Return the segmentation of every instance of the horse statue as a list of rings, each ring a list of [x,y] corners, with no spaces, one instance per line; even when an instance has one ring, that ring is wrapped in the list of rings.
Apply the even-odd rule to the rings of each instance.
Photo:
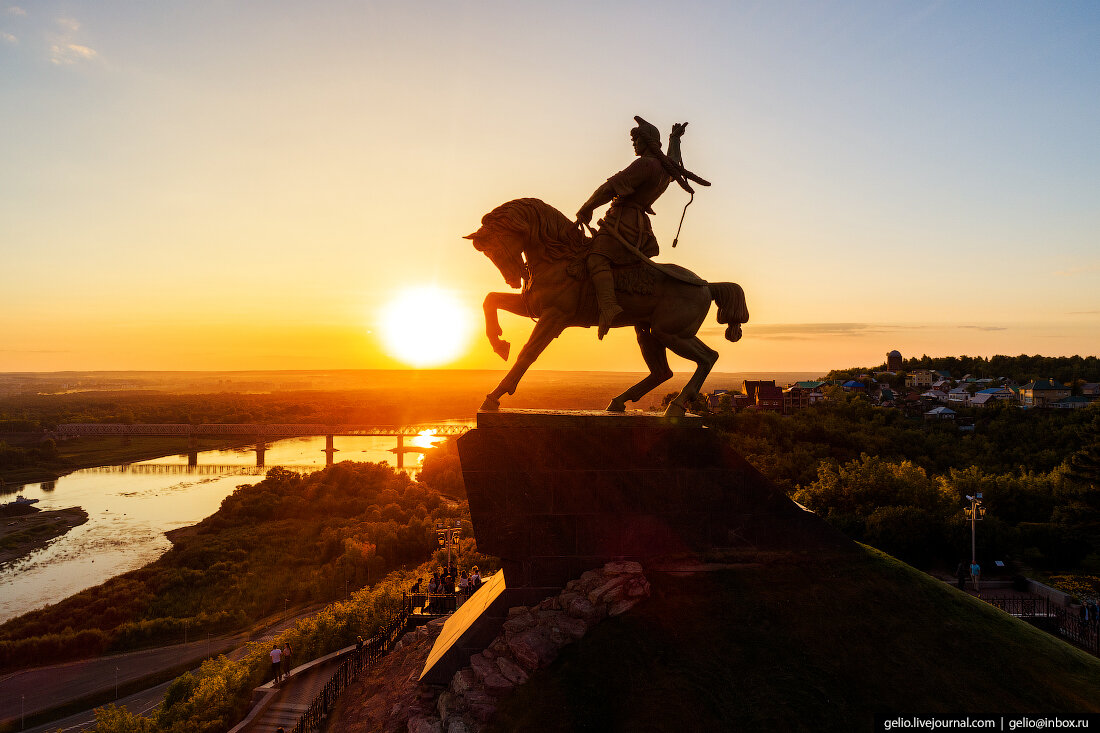
[[[483,302],[487,336],[495,353],[507,361],[511,345],[503,339],[497,311],[502,310],[536,319],[536,325],[512,368],[482,404],[481,410],[498,410],[501,396],[514,394],[522,377],[546,347],[568,327],[593,327],[599,322],[594,290],[585,275],[584,261],[592,242],[577,224],[540,199],[522,198],[506,202],[484,216],[480,229],[466,237],[497,266],[508,286],[522,290],[518,293],[489,292]],[[616,271],[616,288],[623,311],[612,327],[633,326],[649,375],[613,399],[606,410],[623,413],[627,401],[635,402],[674,375],[667,362],[667,350],[697,364],[694,374],[664,412],[667,417],[684,416],[719,356],[696,336],[713,302],[718,305],[717,322],[726,325],[725,338],[734,343],[742,337],[741,324],[750,320],[742,288],[733,282],[707,283],[683,267],[647,261]]]

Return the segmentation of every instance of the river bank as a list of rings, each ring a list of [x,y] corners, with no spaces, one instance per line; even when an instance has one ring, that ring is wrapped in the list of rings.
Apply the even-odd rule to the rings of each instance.
[[[43,547],[55,538],[88,521],[88,513],[80,507],[71,507],[65,509],[46,511],[38,511],[18,516],[0,517],[0,566],[9,563],[27,555]]]
[[[0,466],[0,490],[13,491],[24,484],[54,481],[67,474],[80,469],[150,460],[188,452],[186,439],[170,436],[93,436],[69,439],[56,444],[56,457],[38,459],[29,465],[14,467]],[[248,441],[213,437],[207,438],[199,437],[194,450],[223,450],[249,444]]]

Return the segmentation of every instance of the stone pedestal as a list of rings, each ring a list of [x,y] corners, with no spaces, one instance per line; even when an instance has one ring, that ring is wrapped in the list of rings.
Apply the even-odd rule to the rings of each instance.
[[[478,550],[501,558],[505,585],[480,619],[467,621],[471,638],[492,638],[511,605],[531,605],[560,591],[568,581],[611,560],[627,559],[645,563],[661,558],[696,554],[721,547],[749,550],[787,550],[836,545],[847,541],[818,518],[798,507],[730,447],[729,438],[703,426],[698,417],[668,419],[653,414],[627,413],[504,410],[478,413],[478,427],[459,438],[458,447]],[[443,666],[422,678],[446,681],[462,664],[455,663],[463,644],[457,643],[454,655],[435,655]],[[459,641],[464,634],[451,632],[450,637]]]

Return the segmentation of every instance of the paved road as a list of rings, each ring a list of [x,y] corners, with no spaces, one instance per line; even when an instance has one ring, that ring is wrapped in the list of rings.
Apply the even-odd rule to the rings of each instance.
[[[197,666],[208,657],[227,652],[231,659],[243,656],[248,641],[266,640],[300,619],[315,613],[324,606],[314,605],[289,618],[275,623],[253,637],[246,634],[208,638],[188,643],[19,671],[0,677],[0,722],[19,721],[22,712],[27,715],[57,707],[90,695],[109,693],[114,689],[116,672],[118,687],[185,664]],[[146,712],[156,707],[164,694],[167,684],[145,690],[127,698],[127,708],[134,712]],[[95,718],[90,710],[66,719],[70,726],[77,726],[82,719],[86,724]],[[58,721],[36,729],[53,731],[64,721]]]

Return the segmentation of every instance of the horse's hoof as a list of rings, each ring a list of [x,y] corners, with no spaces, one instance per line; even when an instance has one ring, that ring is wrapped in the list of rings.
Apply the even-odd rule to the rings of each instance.
[[[606,409],[607,412],[625,412],[626,408],[625,401],[621,401],[617,399],[613,399]]]
[[[481,406],[480,410],[487,411],[495,411],[499,410],[499,399],[494,397],[491,395],[487,395]]]
[[[663,414],[664,417],[683,417],[686,413],[686,409],[684,405],[675,402],[671,402]]]

